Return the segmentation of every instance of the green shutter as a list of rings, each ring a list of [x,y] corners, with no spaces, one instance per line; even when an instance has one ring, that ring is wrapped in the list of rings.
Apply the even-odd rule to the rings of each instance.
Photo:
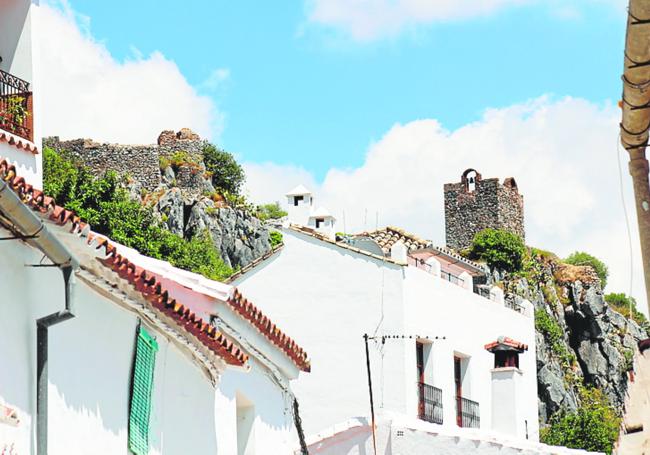
[[[155,362],[155,356],[158,349],[157,343],[153,337],[147,333],[144,328],[140,327],[138,332],[133,372],[130,406],[129,425],[129,448],[135,455],[148,455],[149,449],[149,426]]]

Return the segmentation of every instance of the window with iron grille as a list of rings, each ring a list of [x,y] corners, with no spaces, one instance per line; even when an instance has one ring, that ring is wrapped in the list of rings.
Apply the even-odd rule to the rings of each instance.
[[[137,455],[149,455],[149,430],[151,407],[151,399],[153,388],[153,382],[155,362],[155,357],[158,347],[156,340],[141,326],[138,331],[131,389],[129,424],[129,450]]]

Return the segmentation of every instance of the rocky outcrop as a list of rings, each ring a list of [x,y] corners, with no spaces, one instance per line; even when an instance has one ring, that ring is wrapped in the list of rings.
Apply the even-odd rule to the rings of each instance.
[[[139,182],[132,182],[127,188],[132,198],[141,199],[143,203],[151,205],[164,226],[173,233],[186,238],[190,238],[207,232],[220,253],[224,262],[235,270],[244,267],[271,250],[269,230],[260,220],[244,210],[229,207],[219,198],[210,180],[206,175],[203,163],[193,162],[176,166],[170,165],[161,170],[161,183],[151,192],[143,191]]]
[[[598,279],[590,267],[568,266],[553,259],[537,257],[525,278],[493,271],[488,281],[492,283],[500,281],[506,290],[506,299],[525,298],[534,304],[536,310],[538,387],[540,419],[545,424],[551,415],[561,409],[572,411],[579,405],[578,387],[582,384],[597,386],[608,396],[613,405],[619,408],[623,405],[628,384],[628,372],[638,340],[649,337],[639,325],[615,311],[606,303]]]
[[[187,235],[196,235],[208,231],[214,243],[220,250],[224,261],[233,268],[243,267],[270,251],[271,247],[268,229],[260,220],[244,211],[226,207],[217,207],[212,200],[204,198],[195,203],[191,208],[185,229]]]

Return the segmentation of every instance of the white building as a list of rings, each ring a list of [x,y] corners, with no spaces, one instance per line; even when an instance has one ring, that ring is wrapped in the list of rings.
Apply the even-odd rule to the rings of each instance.
[[[484,267],[396,228],[389,228],[333,239],[311,227],[290,222],[294,214],[289,213],[289,220],[282,229],[285,244],[277,253],[235,277],[232,284],[263,305],[264,311],[283,322],[289,331],[297,336],[310,353],[314,368],[310,374],[301,376],[293,386],[302,404],[303,424],[313,443],[334,427],[351,418],[370,416],[370,401],[364,335],[368,335],[369,359],[374,407],[377,416],[393,413],[408,419],[419,419],[443,431],[478,431],[491,437],[537,443],[539,436],[534,317],[532,305],[526,301],[505,301],[502,289],[479,284],[485,273]]]
[[[33,44],[33,37],[37,28],[39,7],[38,0],[3,0],[0,4],[0,156],[18,166],[18,172],[31,184],[41,187],[41,163],[38,146],[41,142],[39,108],[39,97],[34,95],[38,83],[33,62],[37,60],[34,55],[37,49]]]
[[[286,205],[288,215],[287,222],[309,227],[333,240],[335,236],[335,227],[336,219],[326,208],[322,207],[314,208],[314,198],[313,193],[302,185],[299,185],[284,195],[287,198]]]
[[[0,113],[0,280],[0,455],[169,454],[210,453],[248,455],[268,453],[291,454],[297,438],[295,401],[290,382],[311,368],[306,353],[232,286],[218,283],[143,256],[91,232],[90,227],[42,193],[41,154],[32,141],[40,141],[31,104],[25,104],[30,115],[17,119],[15,102],[31,99],[32,64],[31,33],[39,6],[27,0],[7,0],[0,3]]]
[[[4,160],[0,161],[0,238],[6,239],[0,246],[0,279],[4,298],[0,301],[0,353],[4,374],[0,375],[0,405],[9,419],[0,420],[0,448],[22,454],[153,453],[178,454],[190,453],[259,454],[273,446],[274,453],[290,453],[296,439],[291,381],[310,368],[306,353],[235,289],[149,258],[92,234],[84,223],[14,175],[16,169]]]

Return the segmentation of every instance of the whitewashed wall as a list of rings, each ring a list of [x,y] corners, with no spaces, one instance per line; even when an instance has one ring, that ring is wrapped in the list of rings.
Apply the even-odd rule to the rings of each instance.
[[[31,82],[32,78],[32,57],[31,8],[32,4],[31,0],[4,0],[0,5],[2,13],[0,16],[0,56],[4,59],[0,65],[0,69],[10,73],[20,78]]]
[[[76,317],[50,329],[49,446],[51,455],[69,455],[95,453],[127,454],[129,402],[129,391],[138,319],[136,315],[101,296],[82,281],[78,279],[75,287]],[[235,454],[237,445],[235,397],[238,392],[251,400],[255,407],[255,444],[259,455],[272,446],[274,453],[290,453],[290,440],[295,433],[288,395],[254,360],[250,371],[226,368],[216,389],[207,376],[183,349],[170,342],[156,328],[144,325],[158,340],[151,425],[151,453],[168,454],[204,453]],[[7,241],[0,244],[0,360],[3,372],[0,376],[0,402],[17,409],[21,422],[17,428],[0,423],[0,448],[14,444],[16,453],[21,455],[36,453],[33,444],[35,409],[36,318],[64,308],[62,274],[53,268],[26,268],[24,264],[39,262],[42,255],[19,242]]]
[[[403,327],[402,306],[403,267],[390,264],[325,243],[303,234],[285,229],[284,236],[285,248],[270,260],[247,273],[234,283],[254,303],[298,342],[310,356],[313,370],[308,374],[303,374],[291,385],[301,404],[301,414],[306,434],[310,434],[353,416],[369,413],[369,400],[363,334],[382,330],[386,332],[397,332]],[[402,343],[382,345],[371,343],[374,388],[376,395],[376,406],[389,403],[405,411],[404,376],[399,365],[403,364],[404,353]],[[381,371],[380,349],[383,353],[384,372]]]
[[[376,433],[377,453],[384,455],[437,454],[452,455],[465,455],[470,454],[485,455],[585,455],[592,452],[547,445],[534,441],[510,438],[489,432],[435,425],[425,422],[393,415],[388,413],[378,416]],[[307,441],[310,455],[366,455],[374,453],[371,428],[367,423],[360,421],[345,428],[330,428],[320,441]]]
[[[415,336],[428,337],[432,344],[426,370],[426,382],[443,390],[444,425],[456,427],[453,359],[455,353],[470,357],[463,385],[464,396],[480,403],[481,429],[491,429],[493,356],[483,346],[505,335],[529,345],[529,351],[520,355],[520,366],[523,373],[520,394],[517,398],[523,419],[528,422],[528,437],[537,441],[538,435],[534,324],[533,319],[413,267],[402,267],[373,259],[289,230],[284,230],[285,247],[278,255],[239,278],[235,283],[249,298],[300,342],[311,356],[312,372],[299,378],[293,388],[302,402],[302,413],[306,434],[313,434],[353,417],[370,415],[364,346],[361,336],[365,333],[390,336],[383,342],[379,339],[370,342],[375,407],[416,417],[418,399]],[[434,340],[436,336],[447,339]]]
[[[38,90],[38,70],[36,60],[38,52],[34,35],[37,31],[39,8],[36,2],[29,0],[5,0],[0,3],[0,56],[3,60],[0,64],[1,69],[29,82],[30,89],[33,93],[33,141],[40,151],[42,140],[40,110],[41,96]],[[37,188],[42,188],[42,170],[41,155],[35,155],[30,152],[0,141],[0,159],[5,158],[17,167],[20,175]]]
[[[492,405],[492,371],[494,364],[494,355],[484,349],[484,345],[497,340],[501,336],[506,336],[528,345],[529,350],[519,355],[520,369],[523,373],[517,399],[521,419],[527,422],[529,439],[538,440],[538,416],[534,318],[514,311],[452,283],[433,276],[420,269],[409,267],[406,272],[405,326],[408,332],[422,335],[446,337],[445,341],[434,339],[428,364],[426,381],[443,391],[444,424],[455,424],[455,414],[454,355],[469,356],[468,368],[462,384],[464,397],[479,402],[480,410],[481,428],[491,429]],[[406,365],[412,365],[412,381],[408,381],[409,415],[415,415],[417,408],[417,397],[415,359],[415,347],[413,342],[411,348],[406,349]]]

